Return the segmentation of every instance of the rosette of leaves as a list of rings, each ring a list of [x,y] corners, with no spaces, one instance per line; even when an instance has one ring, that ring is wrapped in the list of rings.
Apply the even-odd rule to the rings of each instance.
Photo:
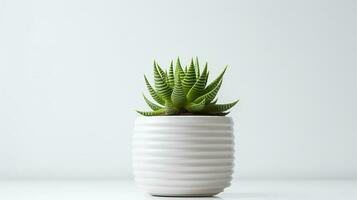
[[[230,112],[226,112],[233,107],[239,100],[225,104],[217,104],[217,100],[216,96],[223,82],[223,76],[227,68],[227,67],[209,84],[207,85],[209,74],[206,63],[201,73],[201,71],[197,57],[194,62],[192,58],[188,67],[182,68],[179,57],[175,65],[175,69],[174,71],[173,61],[171,61],[168,72],[163,70],[159,65],[159,64],[154,61],[153,67],[154,81],[154,88],[150,83],[144,74],[145,83],[152,98],[155,102],[150,101],[143,93],[143,98],[152,111],[136,111],[140,114],[146,116],[171,115],[215,115],[224,116]]]

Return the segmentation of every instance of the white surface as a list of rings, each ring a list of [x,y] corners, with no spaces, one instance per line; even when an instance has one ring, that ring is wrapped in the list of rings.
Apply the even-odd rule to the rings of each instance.
[[[131,177],[131,141],[133,124],[136,116],[134,108],[146,108],[141,92],[146,91],[142,73],[151,74],[153,58],[165,67],[173,57],[180,56],[186,64],[190,56],[197,56],[209,62],[210,75],[214,75],[226,64],[230,65],[219,95],[219,101],[223,102],[241,98],[240,102],[230,115],[235,119],[237,154],[236,173],[241,177],[357,177],[357,122],[357,96],[356,92],[357,54],[357,0],[271,0],[233,1],[201,0],[193,1],[173,0],[127,1],[121,0],[62,0],[58,1],[36,0],[0,0],[0,177]]]
[[[167,196],[210,196],[222,192],[224,188],[230,185],[232,178],[234,162],[234,142],[233,127],[234,123],[232,118],[223,116],[158,116],[156,117],[140,117],[136,118],[133,139],[133,170],[135,178],[137,184],[147,192],[151,194]]]
[[[208,198],[176,198],[154,197],[146,194],[142,191],[136,188],[133,181],[123,180],[46,180],[13,180],[11,181],[0,181],[0,200],[7,200],[83,200],[149,200],[215,200],[219,199],[228,200],[342,200],[353,200],[357,199],[357,181],[347,180],[291,180],[279,180],[272,181],[266,180],[262,181],[256,180],[242,180],[237,182],[233,182],[233,185],[224,192],[214,197]]]

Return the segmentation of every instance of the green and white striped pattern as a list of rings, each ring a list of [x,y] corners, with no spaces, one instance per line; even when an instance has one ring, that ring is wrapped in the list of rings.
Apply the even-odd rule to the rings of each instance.
[[[143,93],[143,98],[152,111],[136,111],[140,114],[146,116],[169,115],[226,115],[228,110],[232,108],[239,100],[226,104],[217,104],[217,94],[222,84],[224,75],[227,67],[207,86],[209,74],[207,63],[201,73],[198,59],[197,56],[194,60],[193,57],[188,67],[182,68],[180,59],[177,58],[174,71],[174,64],[171,60],[168,71],[164,71],[154,60],[153,68],[155,88],[152,87],[146,76],[144,76],[145,82],[151,96],[155,102],[150,101]]]
[[[186,95],[188,92],[196,82],[195,66],[194,65],[193,60],[191,60],[191,63],[188,69],[187,70],[187,71],[183,80],[183,88]]]
[[[170,100],[171,96],[172,90],[167,82],[167,78],[165,74],[161,68],[157,65],[155,61],[154,62],[154,74],[155,86],[158,92],[158,95],[162,97],[162,99],[166,100]]]

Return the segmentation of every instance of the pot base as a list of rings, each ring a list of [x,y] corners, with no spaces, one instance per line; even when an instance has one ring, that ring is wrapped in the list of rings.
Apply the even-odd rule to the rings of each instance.
[[[211,197],[217,195],[219,192],[215,193],[201,194],[162,194],[150,193],[150,195],[160,197]]]

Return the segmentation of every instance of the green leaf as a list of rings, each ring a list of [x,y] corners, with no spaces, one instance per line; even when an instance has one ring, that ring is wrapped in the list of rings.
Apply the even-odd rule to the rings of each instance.
[[[165,114],[165,110],[163,109],[159,109],[161,110],[151,111],[141,111],[137,110],[136,112],[144,116],[156,116]]]
[[[136,111],[140,114],[146,116],[168,115],[187,114],[193,114],[191,115],[200,114],[209,115],[224,116],[228,114],[229,109],[236,105],[238,101],[226,104],[217,104],[217,95],[223,81],[223,77],[227,68],[227,66],[207,87],[206,85],[208,81],[209,74],[207,61],[205,64],[203,69],[200,65],[197,57],[191,59],[190,64],[186,66],[184,71],[181,65],[179,57],[177,59],[174,70],[173,61],[171,61],[168,70],[163,70],[154,60],[154,77],[155,87],[153,88],[145,75],[144,76],[146,84],[151,96],[157,103],[148,98],[143,93],[143,97],[148,106],[153,110],[152,112],[142,111]]]
[[[175,81],[174,78],[173,65],[173,61],[171,61],[169,69],[168,80],[169,84],[171,88],[174,88]]]
[[[225,116],[229,114],[231,112],[223,112],[221,113],[217,113],[217,115],[221,116]]]
[[[176,79],[177,75],[180,75],[180,78],[183,79],[184,79],[185,75],[185,73],[182,68],[180,61],[179,57],[178,59],[177,57],[175,72],[175,77]]]
[[[165,80],[169,87],[172,89],[172,87],[171,87],[169,82],[168,73],[166,69],[165,72],[165,77],[166,79]]]
[[[205,87],[207,75],[207,66],[206,66],[203,71],[201,75],[194,85],[193,86],[189,91],[186,96],[188,102],[192,102],[194,100],[199,96],[203,94],[202,93]]]
[[[195,84],[196,80],[195,69],[193,61],[193,59],[191,59],[191,63],[186,74],[184,79],[183,80],[183,88],[186,95],[188,92],[192,87]]]
[[[225,104],[212,104],[206,105],[206,106],[203,111],[205,113],[215,114],[224,112],[224,111],[228,110],[238,103],[240,101],[238,100],[235,101],[231,103]]]
[[[197,103],[192,103],[192,102],[187,105],[186,105],[185,109],[193,113],[197,113],[201,111],[205,108],[205,100],[204,98],[201,102]]]
[[[225,72],[227,68],[227,65],[222,72],[221,72],[217,78],[208,85],[204,91],[204,93],[206,93],[210,91],[218,85],[222,79]]]
[[[155,111],[158,110],[162,109],[164,108],[152,102],[148,99],[147,99],[145,95],[143,93],[143,97],[145,101],[150,108]]]
[[[212,90],[205,94],[197,98],[194,102],[196,103],[202,101],[202,99],[205,99],[206,100],[206,104],[209,104],[216,96],[222,84],[223,80],[221,80],[216,87],[212,89]]]
[[[218,100],[218,98],[217,98],[210,103],[212,104],[216,104]]]
[[[150,94],[155,101],[160,104],[163,105],[165,104],[164,100],[162,99],[152,87],[148,80],[147,79],[147,78],[144,74],[144,80],[145,78],[146,85]]]
[[[199,79],[200,75],[200,69],[199,64],[198,57],[196,57],[195,68],[196,79]]]
[[[205,81],[206,79],[205,84],[206,85],[207,84],[209,75],[209,71],[207,70],[206,76]],[[206,66],[207,66],[207,65],[206,64]]]
[[[186,101],[185,95],[183,90],[180,76],[177,76],[173,91],[171,97],[173,105],[175,108],[180,109],[185,105],[185,101]]]
[[[160,71],[159,66],[158,68],[155,62],[154,63],[154,74],[155,86],[157,90],[159,96],[160,96],[165,100],[169,100],[171,96],[172,90],[166,82],[165,79],[164,73],[162,70],[163,74]]]
[[[156,65],[156,67],[160,75],[165,81],[166,83],[168,79],[167,74],[159,65],[158,63],[154,61],[154,65]]]
[[[178,113],[178,109],[175,108],[170,100],[165,100],[165,113],[169,115],[177,114]]]

